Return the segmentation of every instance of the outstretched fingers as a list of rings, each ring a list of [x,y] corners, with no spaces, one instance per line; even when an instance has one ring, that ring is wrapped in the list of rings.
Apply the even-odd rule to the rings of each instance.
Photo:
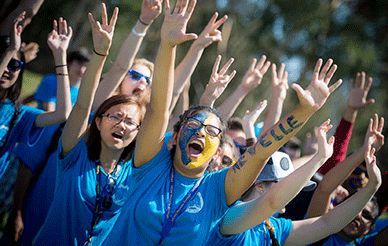
[[[213,66],[212,72],[212,76],[213,75],[217,74],[219,67],[219,66],[221,59],[221,55],[218,55],[215,62]]]
[[[105,3],[101,3],[102,20],[102,25],[108,25],[108,18],[107,14],[106,7]]]
[[[342,79],[339,79],[336,83],[329,87],[329,92],[331,93],[337,89],[342,83]]]
[[[115,7],[113,14],[111,18],[109,26],[110,25],[111,27],[115,27],[117,21],[119,10],[119,8],[117,7]]]
[[[234,61],[234,58],[230,58],[226,64],[222,67],[219,73],[219,75],[224,75]]]

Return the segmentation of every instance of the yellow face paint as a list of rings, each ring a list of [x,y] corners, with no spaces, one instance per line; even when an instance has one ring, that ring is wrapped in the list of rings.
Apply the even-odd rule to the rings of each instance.
[[[197,168],[202,165],[215,154],[218,148],[220,140],[219,137],[212,137],[207,134],[205,130],[201,128],[197,129],[191,129],[185,125],[182,129],[180,135],[179,144],[180,150],[181,148],[182,161],[185,165],[191,169]],[[193,136],[197,132],[202,130],[206,133],[204,137],[205,143],[203,151],[198,158],[189,158],[187,155],[187,147],[189,142]],[[214,125],[214,121],[215,115],[202,111],[192,117],[202,122],[206,125]]]

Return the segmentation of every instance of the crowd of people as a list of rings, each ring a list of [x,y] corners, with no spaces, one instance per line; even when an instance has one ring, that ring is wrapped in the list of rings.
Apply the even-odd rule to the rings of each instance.
[[[16,9],[0,27],[4,45],[0,52],[0,106],[0,181],[1,215],[6,222],[0,241],[1,245],[361,245],[388,245],[388,219],[378,219],[388,206],[387,173],[381,174],[375,154],[384,144],[384,119],[375,113],[367,126],[363,145],[351,155],[346,155],[358,111],[375,102],[367,97],[373,81],[363,72],[357,73],[355,79],[349,81],[349,95],[345,112],[332,137],[326,137],[332,126],[328,118],[308,136],[303,156],[300,141],[294,136],[326,102],[343,81],[331,82],[338,66],[331,60],[318,59],[313,70],[310,83],[305,89],[296,83],[291,85],[300,102],[292,111],[283,114],[282,110],[289,88],[288,73],[284,64],[271,64],[265,56],[253,60],[237,89],[215,109],[214,102],[219,98],[237,72],[227,72],[235,59],[230,59],[220,68],[221,56],[216,57],[210,78],[198,105],[187,106],[190,79],[204,51],[209,45],[222,39],[220,27],[229,17],[214,14],[200,35],[186,32],[188,21],[195,12],[196,0],[178,0],[173,8],[168,0],[143,0],[140,17],[122,45],[116,59],[103,77],[102,72],[112,44],[119,9],[115,8],[109,19],[105,4],[101,4],[101,21],[89,12],[88,16],[92,31],[93,51],[83,48],[68,52],[73,32],[65,19],[54,20],[47,42],[53,54],[56,74],[46,75],[30,100],[21,100],[20,95],[25,65],[36,55],[26,55],[20,34],[44,1],[33,0],[34,11]],[[269,68],[272,75],[272,92],[265,121],[255,124],[268,103],[266,99],[246,112],[242,119],[232,116],[246,95],[260,84]],[[164,18],[160,31],[160,42],[154,63],[136,56],[149,27],[163,11]],[[194,39],[184,59],[175,67],[176,46]],[[22,104],[32,100],[36,102],[36,107]]]

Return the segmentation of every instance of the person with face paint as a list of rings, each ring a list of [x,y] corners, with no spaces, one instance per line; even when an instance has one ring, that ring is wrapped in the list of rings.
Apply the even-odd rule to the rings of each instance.
[[[297,108],[267,131],[255,146],[251,147],[237,162],[233,167],[209,174],[205,171],[223,139],[225,123],[215,109],[204,106],[195,106],[186,111],[175,125],[172,139],[175,145],[170,152],[167,148],[164,138],[169,118],[169,108],[173,91],[175,54],[176,46],[185,41],[196,38],[196,34],[186,34],[187,23],[194,9],[195,1],[179,0],[171,11],[167,0],[165,18],[161,30],[161,42],[156,60],[154,80],[151,96],[151,102],[148,107],[144,121],[137,137],[135,152],[133,160],[131,199],[124,206],[121,213],[104,245],[117,244],[118,239],[120,244],[203,245],[208,238],[211,230],[224,213],[252,184],[272,153],[297,132],[309,117],[322,106],[328,97],[340,84],[340,80],[329,88],[328,85],[336,69],[331,59],[321,68],[323,61],[319,59],[314,70],[311,84],[304,91],[299,85],[293,84],[301,102]]]
[[[55,57],[55,63],[57,67],[58,83],[58,105],[56,110],[52,112],[46,112],[25,106],[21,106],[17,103],[21,90],[23,73],[25,65],[24,54],[20,48],[22,27],[17,25],[24,19],[24,11],[14,22],[11,37],[11,43],[5,50],[1,51],[0,72],[1,76],[0,83],[0,108],[1,112],[0,123],[0,178],[2,177],[8,165],[10,156],[17,142],[28,142],[32,144],[34,140],[41,134],[42,127],[52,126],[64,122],[67,118],[71,110],[70,95],[68,87],[67,68],[60,66],[66,63],[66,55],[60,52]],[[71,29],[61,29],[65,36],[71,35]]]
[[[207,245],[305,245],[321,239],[334,232],[338,231],[356,216],[360,216],[361,212],[373,217],[373,211],[365,211],[364,206],[368,207],[370,200],[381,184],[381,176],[380,171],[376,164],[374,153],[374,149],[370,146],[365,152],[365,158],[371,177],[371,182],[356,194],[325,215],[303,220],[293,221],[289,219],[279,218],[271,218],[267,221],[266,218],[283,208],[305,185],[311,177],[323,163],[332,154],[334,137],[332,137],[326,144],[326,131],[332,127],[327,120],[325,123],[320,126],[318,139],[319,143],[318,152],[311,160],[290,174],[287,174],[285,162],[283,159],[267,165],[272,165],[264,167],[265,171],[259,175],[258,180],[266,180],[270,179],[275,180],[275,177],[281,177],[287,175],[278,182],[257,182],[246,197],[247,202],[236,205],[228,210],[225,216],[215,229]]]

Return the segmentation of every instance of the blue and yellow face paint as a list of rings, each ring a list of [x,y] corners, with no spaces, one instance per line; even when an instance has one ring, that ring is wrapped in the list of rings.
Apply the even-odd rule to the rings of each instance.
[[[181,153],[181,159],[184,165],[185,165],[191,169],[197,168],[203,164],[215,154],[219,146],[220,141],[219,137],[213,137],[209,135],[206,131],[204,131],[205,135],[204,139],[205,141],[204,148],[202,152],[198,158],[190,158],[188,155],[188,145],[190,141],[197,132],[201,131],[203,127],[198,129],[194,129],[187,127],[185,123],[181,129],[179,137],[178,143]],[[192,116],[194,118],[206,125],[213,125],[215,121],[213,119],[218,117],[213,114],[205,111],[202,111]]]

